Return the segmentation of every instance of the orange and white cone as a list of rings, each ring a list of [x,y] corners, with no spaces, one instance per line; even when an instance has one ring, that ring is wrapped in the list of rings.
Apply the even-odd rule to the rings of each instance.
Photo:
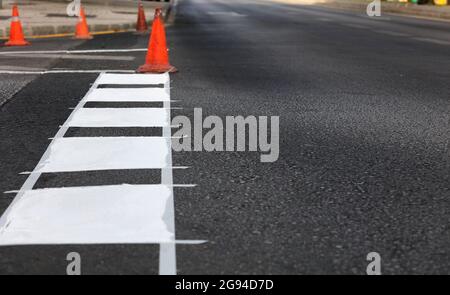
[[[81,5],[80,7],[80,11],[77,26],[76,24],[75,34],[75,38],[78,39],[91,39],[93,38],[89,31],[88,25],[87,23],[85,14],[84,9]]]
[[[176,72],[178,71],[174,66],[170,65],[169,60],[168,51],[166,41],[166,36],[164,26],[162,19],[162,12],[161,8],[156,8],[153,22],[152,29],[147,52],[145,64],[141,66],[137,69],[137,72],[142,73],[155,73]]]
[[[140,33],[143,33],[147,31],[148,29],[148,24],[147,24],[144,10],[143,5],[142,3],[139,3],[138,10],[138,14],[136,26],[136,31]]]
[[[25,46],[31,44],[25,40],[22,27],[21,22],[19,18],[19,12],[18,8],[15,4],[12,9],[12,16],[10,28],[10,32],[9,41],[5,42],[5,46]]]

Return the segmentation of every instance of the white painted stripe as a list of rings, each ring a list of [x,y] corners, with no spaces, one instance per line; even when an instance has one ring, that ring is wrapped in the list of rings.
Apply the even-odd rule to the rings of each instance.
[[[99,88],[93,90],[86,99],[87,101],[108,102],[143,102],[164,101],[168,101],[170,98],[168,89],[162,88],[121,88]]]
[[[169,166],[165,167],[157,168],[162,170],[167,169],[188,169],[191,167],[189,166]],[[41,174],[41,172],[37,170],[33,170],[35,171],[27,171],[19,173],[19,175],[28,175],[37,174]],[[22,190],[18,191],[21,192]]]
[[[121,243],[150,243],[175,242],[174,235],[169,229],[163,219],[163,215],[170,195],[170,189],[162,185],[127,185],[83,187],[76,187],[41,189],[25,192],[21,202],[10,211],[7,217],[7,225],[0,230],[0,245],[57,244],[98,244]]]
[[[107,53],[128,52],[141,52],[149,50],[146,48],[139,48],[137,49],[110,49],[88,50],[53,50],[31,51],[4,51],[0,52],[0,55],[19,54],[48,54],[66,54],[99,53]]]
[[[55,139],[50,146],[50,154],[44,163],[40,166],[36,167],[36,171],[41,172],[58,172],[81,171],[109,170],[124,169],[147,169],[168,167],[172,166],[167,162],[168,152],[168,143],[171,139],[158,137],[97,137],[93,138],[87,137],[71,137]]]
[[[450,42],[446,41],[440,40],[430,38],[416,37],[415,37],[411,39],[413,39],[419,41],[431,43],[441,45],[446,45],[446,46],[450,45]]]
[[[401,37],[407,37],[411,35],[409,35],[404,33],[396,32],[385,30],[372,30],[375,32],[388,35],[392,36]]]
[[[174,184],[171,186],[175,187],[184,188],[192,188],[197,186],[197,184]],[[11,191],[6,191],[2,193],[4,194],[16,194],[20,192],[19,190],[9,190]],[[166,185],[164,185],[167,187],[170,187]]]
[[[232,11],[210,11],[206,14],[213,15],[231,17],[244,17],[248,15],[241,14],[233,11]]]
[[[161,127],[167,125],[167,111],[163,109],[153,108],[84,108],[77,111],[74,115],[72,119],[68,122],[68,126],[73,127]]]
[[[106,70],[108,69],[98,70],[78,70],[72,69],[74,70],[54,70],[32,71],[24,71],[8,70],[4,70],[0,71],[0,74],[10,74],[29,75],[33,75],[54,74],[58,74],[77,73],[89,73],[87,74],[94,73],[114,72],[119,73],[133,73],[136,71],[128,70],[116,70],[112,69]]]
[[[354,24],[348,23],[344,23],[343,25],[348,27],[360,29],[368,29],[368,27],[364,25]]]
[[[166,210],[164,214],[164,219],[169,231],[175,235],[175,212],[174,203],[173,180],[173,173],[172,169],[163,169],[161,176],[162,184],[169,186],[170,190],[170,194],[167,203]],[[159,263],[159,275],[176,275],[177,271],[176,264],[176,244],[160,244]],[[163,136],[170,138],[171,136],[171,127],[170,129],[171,121],[170,115],[171,103],[169,99],[163,103],[163,107],[167,109],[168,115],[167,127],[163,128]],[[170,168],[173,166],[172,161],[172,151],[171,142],[169,139],[168,144],[168,151],[167,164]],[[167,80],[164,86],[170,92],[170,79]]]
[[[38,58],[47,59],[56,59],[89,60],[102,60],[123,61],[131,61],[135,59],[135,57],[133,56],[120,56],[114,55],[116,56],[94,55],[74,55],[54,54],[9,54],[8,57],[14,57],[27,58],[40,59]]]
[[[110,74],[108,73],[103,75],[99,79],[98,84],[106,84],[139,85],[148,85],[165,84],[169,79],[169,73],[161,74]]]
[[[10,211],[14,208],[16,204],[19,204],[25,193],[27,191],[31,190],[34,186],[38,180],[41,174],[40,172],[36,171],[36,167],[26,180],[18,193],[0,218],[0,229],[4,228],[7,224],[7,218]],[[38,163],[37,167],[44,165],[45,161],[49,157],[52,143],[56,140],[63,137],[67,131],[69,127],[65,127],[66,123],[59,129],[52,142],[46,150],[41,158]],[[98,86],[97,80],[104,74],[101,74],[96,80],[93,85],[85,96],[78,104],[75,109],[76,110],[82,108],[85,103],[84,99],[89,95],[91,91]],[[70,121],[73,115],[73,111],[72,113],[66,121],[66,122]]]
[[[108,74],[102,73],[97,79],[89,91],[76,107],[72,113],[57,133],[36,167],[31,173],[10,205],[0,218],[0,231],[9,230],[12,213],[16,208],[21,208],[22,200],[27,199],[27,193],[31,191],[43,171],[75,169],[98,169],[99,164],[107,169],[117,166],[124,170],[123,165],[131,159],[131,165],[126,163],[126,167],[145,166],[149,164],[161,164],[162,178],[162,185],[170,190],[166,201],[162,218],[168,232],[173,236],[167,241],[160,241],[159,274],[176,274],[176,243],[201,243],[206,242],[193,240],[181,241],[173,240],[175,235],[173,183],[172,169],[179,168],[185,169],[189,167],[172,167],[170,116],[170,98],[163,103],[163,108],[167,113],[167,123],[163,130],[163,137],[156,140],[165,140],[165,145],[154,145],[154,142],[145,144],[146,138],[129,137],[125,138],[63,138],[69,127],[69,123],[84,105],[87,99],[98,86],[103,77]],[[98,140],[97,144],[106,139],[113,141],[118,139],[122,141],[119,148],[113,147],[109,141],[104,145],[100,144],[88,145],[89,140]],[[137,147],[138,153],[142,154],[145,146],[144,164],[137,164],[134,154]],[[64,144],[72,140],[80,144],[86,151],[81,151],[76,147]],[[170,81],[167,74],[164,84],[168,94],[170,87]],[[153,153],[152,148],[162,152],[166,157]],[[36,218],[43,213],[31,210]],[[138,147],[132,143],[133,139],[139,141]],[[94,235],[89,243],[97,243]],[[2,239],[3,245],[13,242]],[[148,200],[152,200],[153,194],[146,196]],[[24,242],[16,239],[15,244],[21,244]],[[107,202],[107,198],[102,198],[99,202]],[[108,151],[104,153],[104,147],[110,147]],[[115,239],[111,238],[111,243],[118,243]],[[149,159],[150,155],[160,160]],[[65,210],[58,210],[63,214]],[[77,160],[67,159],[73,157]],[[124,81],[118,81],[121,85]],[[77,198],[73,197],[75,203]],[[55,241],[51,243],[62,243]],[[117,219],[123,218],[120,215]],[[84,211],[78,213],[82,215]]]

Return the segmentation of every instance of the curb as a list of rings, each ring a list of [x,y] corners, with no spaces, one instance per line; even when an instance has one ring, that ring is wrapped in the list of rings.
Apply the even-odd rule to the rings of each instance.
[[[450,12],[430,11],[425,10],[416,5],[398,4],[390,4],[382,3],[382,12],[394,14],[399,14],[404,16],[419,17],[431,18],[437,20],[446,21],[450,21]],[[366,3],[361,3],[323,2],[321,3],[317,3],[317,5],[325,7],[337,8],[342,9],[349,10],[366,11],[367,5]]]
[[[25,27],[23,28],[25,36],[25,38],[29,39],[46,38],[53,38],[70,36],[74,36],[75,26],[63,25],[59,26],[45,26]],[[136,25],[136,21],[131,23],[115,24],[108,25],[104,24],[89,25],[89,29],[92,35],[97,35],[101,34],[125,32],[133,30]],[[0,39],[7,40],[8,38],[9,27],[5,30],[0,28]],[[151,26],[151,20],[149,23]]]
[[[28,26],[23,27],[25,38],[30,39],[55,38],[62,37],[67,37],[74,36],[75,28],[75,24],[73,25],[49,25],[26,27]],[[136,21],[132,22],[113,24],[100,24],[88,25],[90,31],[92,35],[98,35],[120,33],[134,31],[136,26]],[[165,10],[165,19],[173,19],[174,15],[172,0]],[[5,30],[0,28],[0,40],[8,40],[9,36],[9,32],[10,28],[8,26]],[[152,20],[146,22],[151,28]]]

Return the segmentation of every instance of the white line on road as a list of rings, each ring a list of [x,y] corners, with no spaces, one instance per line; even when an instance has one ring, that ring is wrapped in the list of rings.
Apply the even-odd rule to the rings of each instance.
[[[175,240],[173,234],[167,227],[163,219],[163,214],[170,195],[171,188],[161,185],[135,185],[124,184],[118,185],[34,189],[24,192],[19,205],[14,207],[7,219],[7,225],[1,229],[0,245],[72,244],[106,244],[171,242]]]
[[[366,25],[352,24],[348,23],[344,23],[343,25],[348,27],[360,29],[369,29],[369,27],[365,26]]]
[[[180,241],[175,240],[174,186],[192,187],[192,185],[174,185],[172,171],[176,168],[184,169],[189,167],[172,167],[170,100],[170,80],[168,74],[153,75],[149,74],[112,74],[102,73],[59,130],[42,157],[0,219],[0,244],[5,245],[44,244],[63,244],[130,243],[160,243],[159,273],[163,275],[176,275],[176,243],[198,244],[205,242],[192,240]],[[163,137],[64,137],[69,128],[74,125],[91,126],[98,126],[89,114],[80,119],[79,114],[83,114],[88,98],[100,84],[135,85],[139,84],[156,85],[163,83],[169,98],[163,101],[163,107],[158,109],[162,118],[158,124],[163,126]],[[161,169],[161,185],[125,185],[33,189],[42,172],[84,171],[110,169],[148,169],[157,168]],[[113,126],[128,126],[131,122],[126,110]],[[131,125],[149,124],[140,117]],[[109,114],[103,120],[108,127],[110,119]],[[89,108],[95,112],[101,109]],[[102,93],[108,95],[112,93]]]
[[[77,73],[98,73],[108,72],[121,73],[135,73],[135,71],[131,70],[116,70],[112,69],[84,70],[73,70],[67,69],[69,70],[54,70],[32,71],[24,71],[4,70],[0,70],[0,74],[12,74],[29,75],[33,75],[54,74],[58,74]]]
[[[127,52],[139,52],[146,51],[149,49],[145,48],[140,48],[136,49],[109,49],[87,50],[54,50],[32,51],[0,51],[0,55],[21,54],[71,54],[92,53],[106,53]]]
[[[169,75],[158,75],[152,74],[154,75],[136,74],[117,74],[105,73],[99,77],[98,84],[106,84],[129,85],[151,85],[166,84],[169,80]],[[169,90],[171,88],[165,85],[165,89]]]
[[[408,37],[411,35],[404,33],[396,32],[385,30],[373,30],[374,32],[388,35],[398,37]]]
[[[151,137],[69,137],[56,139],[51,143],[50,152],[45,162],[35,168],[35,171],[46,173],[80,171],[120,170],[129,169],[154,169],[170,167],[166,160],[168,156],[168,143],[171,138]],[[71,127],[71,122],[76,118],[78,111],[65,126]]]
[[[91,92],[87,98],[87,101],[94,102],[156,102],[156,101],[160,102],[170,100],[170,96],[168,91],[164,88],[134,88],[130,89],[112,88],[98,88]]]
[[[131,61],[135,59],[135,57],[133,56],[115,56],[97,55],[93,55],[79,54],[75,55],[55,54],[19,54],[13,53],[15,54],[8,54],[7,56],[8,58],[13,57],[27,58],[40,59],[38,58],[45,59],[64,59],[79,60],[77,59],[84,60],[101,60],[124,61]]]
[[[246,15],[231,11],[210,11],[206,14],[213,15],[229,17],[245,17]]]
[[[175,237],[175,212],[174,203],[173,180],[173,169],[162,169],[161,182],[164,185],[168,185],[170,189],[170,193],[169,197],[163,218],[165,221],[168,229]],[[176,275],[177,272],[176,267],[176,249],[175,244],[160,244],[159,263],[159,275]],[[163,129],[163,137],[171,137],[171,112],[170,114],[171,104],[170,100],[163,101],[163,108],[165,108],[167,113],[167,125]],[[173,166],[172,159],[172,151],[171,140],[168,140],[168,144],[169,154],[167,158],[167,166]],[[170,80],[168,74],[164,84],[165,89],[170,90]]]
[[[79,110],[68,124],[72,127],[161,127],[167,124],[167,112],[161,112],[161,108],[84,108]]]
[[[414,37],[411,39],[418,41],[426,42],[441,45],[446,45],[444,46],[450,45],[450,42],[446,41],[440,40],[429,38],[418,37]]]

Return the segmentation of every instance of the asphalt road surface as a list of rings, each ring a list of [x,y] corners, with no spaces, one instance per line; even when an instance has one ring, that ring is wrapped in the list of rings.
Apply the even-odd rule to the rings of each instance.
[[[280,116],[280,157],[275,163],[261,163],[259,152],[173,152],[173,165],[191,167],[174,171],[174,183],[198,185],[193,188],[175,188],[176,236],[178,240],[208,240],[203,244],[181,244],[176,246],[177,274],[366,274],[368,252],[378,252],[381,257],[383,274],[450,274],[449,108],[450,90],[450,23],[388,15],[374,19],[361,14],[310,6],[292,6],[263,1],[181,0],[178,5],[175,22],[167,27],[171,61],[181,72],[171,75],[172,116],[183,115],[193,118],[193,108],[202,108],[204,116]],[[0,144],[0,191],[18,190],[28,177],[18,173],[33,170],[55,134],[97,77],[96,73],[54,73],[41,75],[1,74]],[[64,274],[66,270],[66,254],[75,251],[81,253],[83,274],[158,274],[159,245],[62,245],[0,247],[0,274]],[[92,53],[88,59],[43,58],[31,55],[14,59],[0,55],[0,71],[37,69],[116,70],[135,70],[144,60],[144,52]],[[35,187],[160,182],[160,175],[152,170],[44,174]],[[36,40],[30,48],[0,48],[0,52],[8,50],[103,49],[146,47],[148,36],[126,33],[100,36],[85,42],[66,39]],[[72,128],[67,136],[103,136],[146,135],[155,131],[142,128]],[[13,193],[0,197],[0,212],[4,211],[13,199]]]

